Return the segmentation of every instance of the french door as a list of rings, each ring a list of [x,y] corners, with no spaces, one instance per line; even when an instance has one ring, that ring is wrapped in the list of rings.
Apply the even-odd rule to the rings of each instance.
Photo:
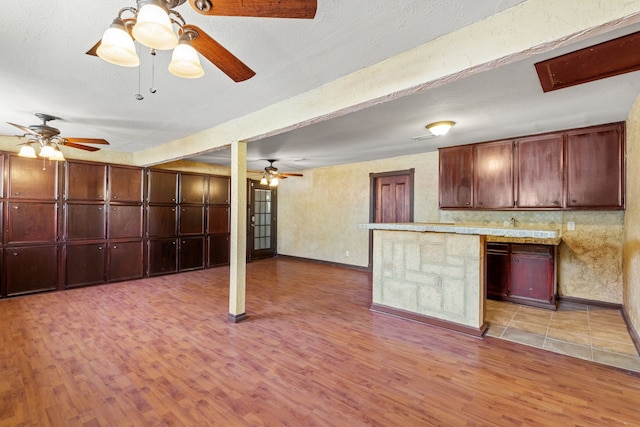
[[[249,184],[249,193],[248,238],[249,260],[276,256],[277,251],[277,188],[266,185],[261,185],[259,181],[251,180]]]

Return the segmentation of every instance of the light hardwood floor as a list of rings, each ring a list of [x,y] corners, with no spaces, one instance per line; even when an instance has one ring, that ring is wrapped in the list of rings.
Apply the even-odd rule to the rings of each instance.
[[[0,426],[323,426],[528,425],[551,426],[584,425],[640,425],[640,378],[638,374],[494,338],[478,339],[426,325],[370,312],[371,279],[368,273],[282,258],[256,261],[248,265],[247,320],[236,325],[228,322],[228,268],[221,268],[11,299],[0,300]]]

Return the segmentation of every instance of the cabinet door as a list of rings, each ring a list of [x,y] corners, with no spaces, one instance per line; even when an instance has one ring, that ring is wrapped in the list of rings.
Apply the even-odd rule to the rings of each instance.
[[[510,263],[511,273],[509,296],[526,298],[536,300],[543,302],[550,303],[555,300],[554,289],[554,283],[555,277],[554,273],[553,248],[539,245],[522,245],[512,244]]]
[[[66,276],[66,288],[105,283],[106,248],[104,243],[98,243],[94,244],[67,245],[65,266]]]
[[[5,249],[6,283],[6,292],[8,296],[24,294],[42,291],[56,290],[58,281],[58,250],[57,246],[32,246],[28,247],[12,247]]]
[[[32,199],[47,200],[56,200],[58,197],[58,173],[57,162],[53,162],[43,169],[43,160],[9,156],[8,187],[8,198]]]
[[[150,240],[148,243],[148,274],[151,276],[173,273],[177,271],[178,264],[177,251],[177,239],[162,239],[160,240]]]
[[[208,222],[207,233],[211,234],[222,233],[230,233],[230,208],[222,206],[208,206]]]
[[[213,267],[217,266],[228,265],[229,263],[230,245],[229,247],[230,239],[229,235],[209,235],[208,238],[209,243],[208,247],[209,251],[209,267]]]
[[[177,211],[175,206],[148,206],[148,237],[169,237],[176,236],[177,228]]]
[[[204,237],[189,237],[180,239],[179,260],[179,267],[180,271],[199,269],[204,268]]]
[[[516,206],[523,208],[563,208],[563,136],[556,134],[522,139],[517,141],[516,150],[517,181],[516,192]]]
[[[500,141],[500,142],[481,144],[475,145],[475,157],[476,161],[475,176],[475,207],[482,209],[495,209],[514,208],[513,185],[513,141]]]
[[[208,202],[212,204],[230,204],[230,177],[214,176],[210,176],[209,179]]]
[[[102,164],[97,164],[83,163],[68,161],[65,168],[66,170],[65,182],[66,186],[65,193],[66,200],[104,200],[106,192],[106,165]]]
[[[109,281],[115,281],[141,278],[143,275],[143,241],[134,241],[136,242],[112,243],[109,246]]]
[[[509,244],[505,243],[487,243],[486,261],[487,263],[486,270],[487,268],[486,278],[487,298],[500,299],[507,296],[509,280]]]
[[[440,208],[473,208],[473,146],[460,146],[458,147],[444,148],[439,150],[439,204]]]
[[[142,202],[143,196],[143,176],[144,170],[141,168],[136,168],[120,166],[109,166],[109,174],[110,200],[113,202],[134,202],[138,203]]]
[[[619,209],[624,207],[624,158],[623,127],[622,123],[613,125],[601,126],[567,133],[567,207],[575,208],[580,207],[593,207]]]
[[[150,203],[177,203],[178,172],[150,170],[148,173],[148,199]]]
[[[180,209],[179,232],[180,235],[197,234],[204,234],[204,206],[181,206]]]
[[[90,204],[75,204],[69,203],[65,205],[66,221],[66,231],[68,240],[75,240],[104,239],[106,234],[106,217],[104,209],[104,205]]]
[[[112,205],[109,206],[108,217],[108,239],[131,238],[143,238],[143,207],[139,205]]]
[[[206,183],[205,176],[201,175],[181,174],[180,177],[180,203],[186,203],[203,204],[205,201],[205,185]]]
[[[57,203],[8,202],[7,207],[7,235],[6,239],[7,243],[32,242],[53,242],[57,241]]]

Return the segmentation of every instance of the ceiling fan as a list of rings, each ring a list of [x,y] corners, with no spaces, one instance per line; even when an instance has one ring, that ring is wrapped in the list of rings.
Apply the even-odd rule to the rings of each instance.
[[[8,122],[7,123],[24,131],[26,136],[30,138],[21,149],[18,155],[22,157],[36,158],[35,150],[32,145],[35,144],[40,147],[39,156],[53,160],[65,161],[64,157],[58,146],[63,146],[75,148],[88,151],[98,151],[99,148],[83,144],[100,144],[107,145],[110,143],[104,139],[88,138],[69,138],[61,137],[58,129],[48,125],[47,122],[61,118],[42,113],[35,113],[35,116],[42,120],[42,124],[37,125],[25,126]]]
[[[266,159],[270,163],[269,166],[265,167],[260,183],[261,185],[278,186],[278,179],[285,179],[288,177],[302,177],[304,174],[296,173],[279,173],[277,168],[272,164],[278,160],[272,159]]]
[[[139,65],[139,59],[135,51],[134,40],[152,49],[165,50],[174,49],[169,71],[176,76],[186,78],[200,78],[204,73],[199,61],[198,52],[236,82],[247,80],[255,75],[254,71],[198,27],[187,23],[174,8],[183,4],[187,0],[136,0],[136,7],[126,7],[121,9],[109,28],[105,32],[101,40],[92,47],[86,54],[100,57],[106,61],[117,65],[134,67]],[[317,7],[317,0],[188,0],[191,7],[201,14],[213,16],[233,16],[314,19]],[[179,26],[178,37],[173,30],[172,24]],[[132,13],[133,17],[122,18],[126,12]]]

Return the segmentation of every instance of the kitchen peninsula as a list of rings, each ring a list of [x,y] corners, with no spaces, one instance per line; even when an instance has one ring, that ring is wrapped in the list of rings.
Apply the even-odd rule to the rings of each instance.
[[[485,281],[485,248],[487,240],[550,245],[558,245],[561,239],[558,230],[549,230],[445,224],[437,223],[373,223],[359,225],[360,228],[373,230],[373,293],[371,310],[440,326],[476,336],[482,336],[487,328],[484,319]]]

